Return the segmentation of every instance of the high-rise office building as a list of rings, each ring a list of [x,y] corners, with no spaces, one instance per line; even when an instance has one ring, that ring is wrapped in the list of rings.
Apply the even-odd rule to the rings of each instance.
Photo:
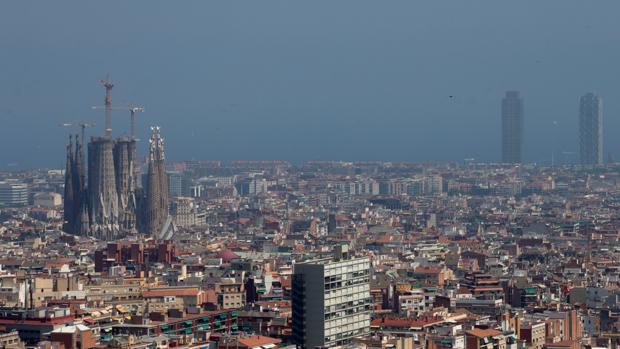
[[[191,178],[187,171],[167,171],[168,183],[169,198],[171,199],[176,197],[180,197],[191,196],[191,190],[190,190],[192,183]]]
[[[28,205],[29,195],[29,189],[27,184],[21,182],[8,180],[0,182],[0,206],[13,207],[23,206]]]
[[[502,101],[502,163],[519,163],[522,161],[523,125],[523,101],[518,91],[507,91],[505,96]]]
[[[292,284],[292,318],[293,340],[303,348],[330,347],[349,344],[352,338],[365,335],[370,332],[370,317],[372,300],[370,294],[369,276],[370,262],[368,257],[355,258],[350,256],[347,245],[338,245],[333,258],[319,259],[295,263]]]
[[[168,190],[170,198],[180,197],[184,195],[183,188],[184,181],[183,174],[178,171],[167,171],[168,185]]]
[[[579,132],[580,136],[579,140],[580,152],[580,160],[581,164],[586,165],[602,164],[603,160],[603,136],[602,103],[602,98],[592,93],[588,93],[580,98],[579,119]]]

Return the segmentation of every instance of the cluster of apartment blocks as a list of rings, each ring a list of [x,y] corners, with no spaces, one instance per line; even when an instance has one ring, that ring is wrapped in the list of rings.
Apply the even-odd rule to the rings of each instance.
[[[2,274],[3,299],[28,308],[24,269],[33,270],[34,306],[50,305],[67,297],[85,301],[88,305],[78,311],[107,311],[111,320],[128,328],[148,308],[150,313],[166,314],[179,322],[169,307],[193,316],[192,307],[224,310],[238,308],[239,317],[252,312],[252,326],[248,333],[272,334],[287,340],[303,338],[304,309],[321,310],[324,323],[305,321],[322,327],[322,335],[311,336],[335,344],[403,345],[411,339],[413,346],[461,349],[481,337],[485,348],[503,345],[509,348],[585,346],[600,346],[620,329],[617,283],[620,278],[617,255],[618,223],[615,217],[619,195],[618,167],[600,168],[595,171],[546,168],[472,165],[458,169],[434,168],[448,184],[448,193],[438,195],[373,197],[340,193],[341,201],[324,202],[316,198],[332,196],[327,184],[347,180],[389,177],[395,183],[420,176],[417,169],[385,176],[372,169],[359,175],[291,173],[288,177],[271,175],[267,193],[245,196],[235,195],[205,199],[199,204],[209,210],[208,233],[198,229],[178,232],[174,237],[174,253],[159,251],[158,243],[130,241],[105,245],[88,237],[73,237],[49,228],[38,239],[31,237],[37,232],[19,209],[3,228],[2,271],[21,272],[18,282],[8,281],[14,277]],[[370,293],[366,301],[362,285],[353,283],[367,279],[364,274],[344,278],[352,289],[338,287],[340,269],[333,275],[319,275],[323,307],[304,306],[304,276],[290,277],[303,271],[306,257],[323,257],[332,246],[349,242],[359,256],[314,261],[326,272],[340,263],[356,263],[356,259],[370,258]],[[289,307],[301,320],[272,316],[268,329],[262,319]],[[31,265],[30,260],[42,257],[61,266],[45,268]],[[362,321],[369,300],[371,325],[367,333]],[[525,194],[515,197],[509,189],[516,179]],[[248,308],[255,302],[270,302],[267,312]],[[67,280],[71,287],[56,275],[79,274],[80,282]],[[133,307],[129,316],[117,309],[118,305]],[[459,195],[450,195],[450,183],[459,190]],[[503,325],[499,319],[507,317],[513,325]],[[369,334],[356,337],[351,333],[360,330]],[[18,261],[23,270],[10,269]],[[106,339],[117,329],[101,334]],[[275,279],[279,286],[265,287]],[[543,326],[546,338],[540,340]],[[41,276],[54,273],[54,278]]]
[[[366,178],[360,178],[348,180],[338,181],[330,183],[331,187],[338,192],[353,195],[391,195],[395,196],[404,195],[428,195],[441,194],[444,190],[444,179],[439,175],[432,175],[415,178],[403,179],[391,179],[381,180]]]

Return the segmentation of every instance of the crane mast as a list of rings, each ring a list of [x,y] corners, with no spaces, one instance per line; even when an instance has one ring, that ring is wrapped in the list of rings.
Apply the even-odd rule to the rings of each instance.
[[[102,106],[93,106],[92,109],[105,109],[106,113],[113,110],[130,111],[130,135],[132,140],[136,140],[136,112],[144,112],[144,106],[136,106],[131,104],[126,107],[108,107],[108,105]]]
[[[111,104],[111,92],[114,85],[110,80],[108,75],[107,78],[99,81],[100,84],[105,87],[106,91],[105,102],[105,123],[104,127],[105,127],[104,131],[106,136],[112,136],[111,119],[111,113],[112,109]]]

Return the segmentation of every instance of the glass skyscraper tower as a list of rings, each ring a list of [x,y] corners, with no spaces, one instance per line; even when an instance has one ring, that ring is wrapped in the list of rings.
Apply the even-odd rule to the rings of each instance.
[[[603,131],[602,108],[602,98],[592,93],[588,93],[580,98],[579,119],[579,135],[580,163],[584,165],[589,165],[602,164],[603,160]]]
[[[522,160],[523,112],[523,101],[520,97],[518,91],[507,91],[505,96],[502,101],[502,163],[520,163]]]

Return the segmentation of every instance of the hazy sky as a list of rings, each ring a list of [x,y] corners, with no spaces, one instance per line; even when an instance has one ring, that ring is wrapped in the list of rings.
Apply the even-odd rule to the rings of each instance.
[[[161,125],[169,159],[399,160],[412,161],[478,159],[491,162],[500,158],[500,102],[506,89],[519,89],[525,100],[525,161],[549,161],[555,133],[559,151],[577,151],[578,96],[592,90],[604,98],[605,151],[620,160],[620,98],[620,0],[493,0],[363,1],[359,0],[265,1],[19,1],[0,2],[0,169],[16,162],[19,167],[63,166],[67,130],[56,126],[60,123],[81,120],[97,122],[96,134],[103,132],[103,113],[90,111],[90,106],[103,104],[104,90],[96,81],[109,73],[114,81],[113,104],[122,105],[131,102],[143,104],[147,111],[139,116],[139,138],[146,139],[149,125]],[[128,114],[116,112],[112,120],[115,135],[128,132]],[[140,142],[139,151],[145,153],[146,143]]]

